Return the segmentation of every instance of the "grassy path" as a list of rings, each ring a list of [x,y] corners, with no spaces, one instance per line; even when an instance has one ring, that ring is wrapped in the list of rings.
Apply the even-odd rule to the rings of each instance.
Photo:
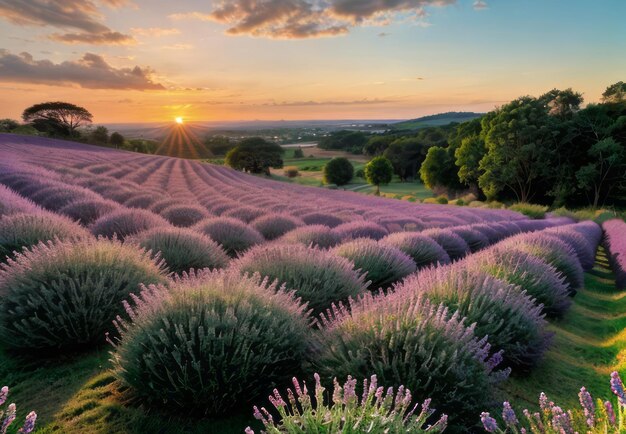
[[[626,291],[616,291],[614,279],[609,267],[605,253],[600,248],[594,269],[585,274],[585,288],[577,292],[571,309],[563,319],[550,325],[550,329],[555,333],[552,345],[541,365],[525,378],[512,378],[504,387],[507,395],[516,406],[536,408],[539,392],[544,392],[559,405],[570,408],[578,405],[578,392],[583,385],[596,397],[610,397],[609,374],[614,370],[619,371],[622,375],[626,374]]]

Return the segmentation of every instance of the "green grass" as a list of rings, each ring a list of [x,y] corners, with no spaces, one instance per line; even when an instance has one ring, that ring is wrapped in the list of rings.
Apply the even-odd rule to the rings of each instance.
[[[138,403],[118,383],[110,372],[108,348],[81,355],[66,355],[55,360],[24,358],[8,353],[0,348],[0,383],[11,386],[10,401],[18,405],[18,420],[22,420],[28,411],[35,410],[39,415],[37,433],[156,434],[242,433],[246,426],[251,425],[258,431],[249,409],[242,409],[244,414],[221,420],[202,421],[183,417],[179,419],[156,410],[149,411]],[[595,397],[609,398],[610,394],[608,381],[610,372],[615,369],[626,375],[626,291],[617,291],[604,252],[600,248],[595,269],[585,274],[585,287],[576,295],[572,308],[562,320],[550,324],[549,329],[555,333],[553,343],[541,364],[528,377],[511,377],[503,386],[502,399],[509,399],[516,408],[536,409],[538,394],[543,391],[560,406],[573,409],[578,406],[578,392],[584,384]]]
[[[609,269],[605,253],[600,248],[595,269],[585,274],[585,288],[578,292],[571,309],[562,320],[551,324],[549,329],[555,333],[553,343],[541,365],[525,378],[512,378],[504,387],[507,396],[518,407],[536,408],[539,393],[543,391],[560,406],[569,408],[578,407],[578,392],[583,385],[596,397],[609,398],[611,394],[609,386],[609,375],[615,369],[624,377],[626,370],[626,291],[616,291],[613,277]]]

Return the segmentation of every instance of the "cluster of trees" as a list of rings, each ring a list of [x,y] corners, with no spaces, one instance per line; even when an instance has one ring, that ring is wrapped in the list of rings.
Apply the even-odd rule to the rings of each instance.
[[[275,143],[267,141],[260,137],[251,137],[243,140],[227,153],[225,159],[225,164],[237,170],[241,170],[249,173],[270,175],[270,168],[279,169],[283,167],[283,162],[282,157],[284,150],[281,146]]]
[[[622,204],[626,201],[626,83],[620,82],[606,88],[600,104],[590,104],[583,108],[583,96],[571,89],[561,90],[555,89],[539,97],[523,96],[489,113],[479,119],[459,124],[448,137],[446,144],[430,147],[420,170],[421,179],[431,188],[444,188],[450,191],[470,189],[491,199],[573,206],[586,205],[596,206]]]
[[[318,148],[329,150],[339,150],[349,152],[355,154],[362,154],[369,137],[365,133],[358,131],[343,130],[334,132],[321,139],[318,144]]]

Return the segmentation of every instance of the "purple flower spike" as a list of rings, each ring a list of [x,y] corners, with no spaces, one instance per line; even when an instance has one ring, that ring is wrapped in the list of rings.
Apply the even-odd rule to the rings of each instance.
[[[511,406],[509,402],[504,402],[503,405],[503,411],[502,415],[504,422],[508,425],[506,426],[512,427],[518,424],[518,420],[514,411]]]
[[[18,432],[22,434],[29,434],[34,430],[37,417],[37,414],[33,411],[31,411],[26,417],[25,422],[23,426]],[[253,431],[252,434],[254,434]]]
[[[579,396],[580,403],[584,411],[584,414],[586,418],[586,421],[589,427],[593,427],[595,424],[595,408],[592,397],[585,387],[582,387],[580,391]]]
[[[491,433],[495,432],[498,428],[496,420],[489,415],[491,414],[487,412],[483,412],[482,414],[481,412],[481,421],[483,424],[484,428],[487,432]]]
[[[615,426],[616,420],[616,418],[614,410],[612,405],[610,401],[605,401],[604,403],[604,407],[605,407],[610,425]]]
[[[9,389],[7,386],[5,386],[0,389],[0,405],[4,404],[4,403],[6,400],[8,395]]]
[[[610,382],[613,393],[618,397],[618,401],[621,406],[626,406],[626,394],[623,383],[617,371],[611,372],[611,378]]]

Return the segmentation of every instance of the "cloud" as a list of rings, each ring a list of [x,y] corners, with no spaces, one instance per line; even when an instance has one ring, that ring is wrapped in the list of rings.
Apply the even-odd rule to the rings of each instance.
[[[177,35],[181,33],[179,29],[175,28],[167,28],[154,27],[150,28],[131,28],[131,33],[139,36],[150,37],[159,37],[166,36]]]
[[[384,32],[380,32],[377,36],[383,38],[391,35],[391,33]]]
[[[49,26],[65,30],[78,30],[80,33],[53,34],[51,39],[61,42],[69,43],[106,44],[128,44],[133,40],[131,36],[121,34],[112,30],[101,22],[102,17],[95,3],[91,0],[0,0],[0,18],[16,25],[25,26],[37,26],[44,27]],[[109,6],[118,7],[128,2],[122,0],[99,0]]]
[[[172,50],[189,50],[194,48],[195,47],[191,44],[187,44],[180,43],[176,44],[173,44],[162,46],[161,49]]]
[[[49,60],[35,60],[31,54],[25,52],[18,55],[10,53],[8,50],[0,49],[0,80],[8,82],[17,82],[60,86],[77,85],[84,88],[95,89],[162,90],[166,88],[151,78],[154,72],[150,69],[137,66],[133,68],[115,68],[108,64],[103,57],[92,53],[86,53],[77,61],[67,61],[56,64]]]
[[[426,26],[427,24],[424,20],[427,15],[425,8],[432,6],[445,6],[455,4],[458,0],[227,0],[220,0],[210,13],[200,12],[184,12],[170,15],[170,18],[179,20],[188,19],[217,22],[228,26],[226,33],[232,35],[244,35],[282,39],[306,38],[343,35],[349,32],[350,28],[357,26],[386,26],[398,19],[411,20],[419,25]]]
[[[363,105],[371,105],[391,103],[395,101],[391,100],[373,99],[374,100],[367,99],[363,99],[361,100],[353,100],[343,101],[339,100],[329,101],[316,101],[312,100],[304,101],[278,102],[268,103],[262,104],[265,106],[298,107],[305,106],[340,106]]]
[[[483,0],[476,0],[473,5],[473,8],[476,10],[481,10],[488,9],[489,7],[487,3]]]

